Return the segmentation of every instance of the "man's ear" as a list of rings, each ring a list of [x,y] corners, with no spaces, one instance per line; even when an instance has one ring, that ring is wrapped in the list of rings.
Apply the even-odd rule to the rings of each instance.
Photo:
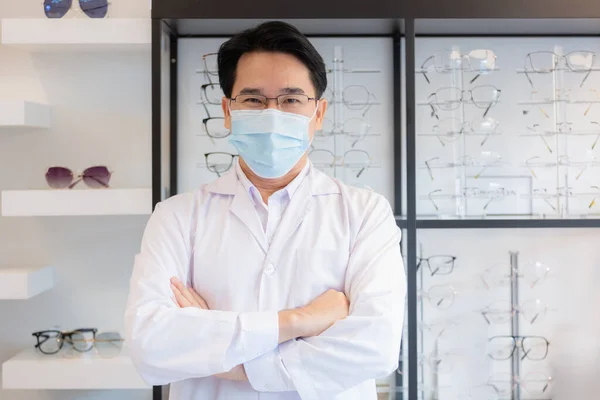
[[[224,126],[225,128],[230,130],[231,128],[231,117],[229,107],[229,99],[223,96],[222,101],[222,107],[224,118]]]
[[[318,130],[322,129],[322,126],[328,104],[326,99],[323,98],[319,101],[315,117],[315,119],[316,125],[315,123],[316,130]]]

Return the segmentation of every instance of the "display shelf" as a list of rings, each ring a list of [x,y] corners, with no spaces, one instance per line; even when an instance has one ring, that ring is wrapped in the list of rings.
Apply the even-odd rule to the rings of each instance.
[[[48,105],[26,101],[14,100],[0,100],[0,128],[49,128],[51,124],[51,112]]]
[[[44,267],[0,267],[0,300],[29,299],[41,293],[51,289],[54,285],[54,268],[49,265]]]
[[[23,351],[2,364],[2,379],[3,389],[13,389],[50,390],[54,389],[73,390],[120,389],[148,389],[152,387],[145,383],[136,371],[136,370],[125,346],[120,355],[113,358],[101,358],[94,349],[85,353],[78,353],[76,358],[66,358],[64,349],[53,355],[43,354],[35,350],[33,347]]]
[[[478,219],[418,219],[416,222],[417,229],[482,229],[487,228],[491,229],[498,228],[600,228],[600,219],[587,218],[579,219],[536,219],[532,217],[525,217],[523,218],[501,219],[482,218]]]
[[[150,50],[151,38],[151,21],[146,19],[107,18],[103,19],[79,18],[73,18],[53,19],[44,18],[40,19],[1,19],[2,45],[15,46],[33,52],[78,51],[94,51],[98,50],[117,51]]]
[[[149,215],[152,211],[152,189],[84,189],[43,190],[3,191],[1,216],[73,216],[96,215]]]

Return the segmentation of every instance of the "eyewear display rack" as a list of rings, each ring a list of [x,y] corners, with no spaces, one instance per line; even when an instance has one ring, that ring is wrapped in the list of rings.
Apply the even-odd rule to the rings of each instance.
[[[600,220],[590,219],[418,219],[416,211],[416,144],[415,41],[416,37],[547,36],[597,36],[600,31],[600,2],[551,0],[508,0],[501,2],[422,0],[417,2],[342,0],[293,2],[284,4],[274,0],[252,3],[234,0],[225,7],[218,1],[152,0],[152,101],[153,205],[169,194],[177,194],[177,43],[179,38],[194,37],[225,37],[263,21],[275,19],[291,22],[308,36],[337,37],[357,37],[380,36],[393,37],[394,89],[394,200],[393,205],[398,225],[404,230],[403,241],[406,246],[407,300],[407,312],[405,320],[408,330],[405,347],[408,351],[408,365],[403,368],[406,373],[397,385],[407,387],[406,392],[398,387],[396,399],[418,400],[418,355],[417,232],[422,229],[581,228],[600,228]],[[154,398],[161,399],[161,387],[155,387]],[[404,127],[407,135],[401,135]]]

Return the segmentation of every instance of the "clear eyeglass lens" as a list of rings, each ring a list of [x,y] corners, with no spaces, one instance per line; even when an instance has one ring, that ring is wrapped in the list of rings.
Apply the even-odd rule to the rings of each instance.
[[[58,352],[60,350],[62,343],[62,338],[58,332],[49,332],[39,336],[39,340],[41,344],[39,347],[40,351],[44,353],[51,354]]]
[[[365,136],[368,132],[371,126],[364,120],[360,118],[351,118],[345,121],[343,129],[345,134],[354,138],[361,138]]]
[[[498,121],[491,117],[476,120],[471,124],[473,131],[480,133],[494,133],[498,125]]]
[[[460,60],[460,54],[457,58],[457,53],[450,50],[441,50],[436,52],[434,56],[434,66],[437,72],[442,72],[452,70],[457,61]]]
[[[205,86],[204,91],[203,91],[207,102],[214,105],[218,105],[221,104],[221,99],[222,101],[223,94],[218,85],[211,85]]]
[[[462,98],[462,91],[458,88],[442,88],[437,91],[435,95],[436,106],[443,110],[453,110],[459,107]]]
[[[93,332],[87,332],[84,333],[80,332],[76,332],[71,335],[71,343],[74,349],[78,351],[83,352],[90,350],[93,345]]]
[[[100,356],[106,358],[110,358],[115,357],[119,355],[122,349],[123,344],[123,340],[119,333],[115,332],[108,332],[97,335],[95,342],[96,347]]]
[[[211,118],[206,121],[206,127],[208,135],[214,138],[223,138],[229,136],[230,132],[224,125],[224,118]]]
[[[497,373],[490,377],[487,383],[490,387],[491,386],[498,396],[502,397],[510,395],[514,386],[512,377],[510,373]]]
[[[547,342],[543,338],[531,337],[525,337],[522,342],[523,351],[525,352],[525,356],[531,360],[542,360],[546,357],[547,351]]]
[[[538,73],[549,73],[553,71],[555,67],[555,55],[551,52],[535,52],[528,55],[528,59],[526,63],[526,70],[531,70]]]
[[[208,54],[203,57],[204,59],[205,67],[210,75],[217,75],[218,73],[217,54]]]
[[[515,342],[513,338],[509,337],[496,337],[491,339],[488,343],[488,354],[492,359],[497,360],[505,360],[510,359],[515,347]]]
[[[490,106],[494,104],[498,101],[499,97],[499,91],[495,87],[491,86],[480,86],[472,89],[472,94],[473,102],[476,106],[481,108]]]
[[[335,163],[335,157],[333,153],[329,151],[325,150],[315,150],[310,153],[310,158],[312,162],[321,166],[333,166]]]
[[[214,153],[207,156],[207,163],[209,170],[214,172],[223,173],[228,171],[232,164],[232,156],[228,154],[220,153]]]
[[[454,296],[454,291],[452,287],[446,286],[432,286],[428,292],[428,297],[431,304],[435,307],[443,309],[449,308],[453,304]]]
[[[550,390],[553,382],[551,377],[546,374],[542,372],[532,372],[524,376],[522,381],[522,385],[525,390],[529,393],[533,395],[542,396],[548,393]]]
[[[495,62],[496,58],[494,53],[492,51],[480,49],[471,51],[468,55],[471,65],[472,69],[484,73],[494,70],[495,66]]]
[[[303,114],[307,113],[309,106],[309,98],[305,95],[282,95],[277,97],[278,108],[282,111]],[[236,108],[247,110],[261,110],[268,107],[268,100],[265,96],[251,95],[238,95],[235,99]]]
[[[486,317],[490,323],[495,324],[501,324],[509,322],[513,315],[512,310],[512,306],[507,302],[501,301],[497,301],[487,306],[483,311]]]
[[[329,119],[324,117],[321,129],[315,131],[314,138],[315,141],[323,141],[327,139],[332,135],[334,130],[334,126],[333,122]]]
[[[595,54],[592,52],[571,52],[566,57],[568,66],[571,70],[579,72],[586,72],[592,69],[594,64]]]
[[[359,168],[370,165],[370,160],[369,156],[366,152],[359,150],[351,150],[346,152],[344,156],[344,166],[351,168]]]
[[[525,320],[532,324],[539,322],[544,319],[547,311],[546,305],[542,303],[542,301],[538,299],[534,299],[526,302],[521,305],[521,314]]]
[[[369,102],[370,94],[366,87],[358,85],[352,85],[345,88],[343,92],[343,99],[344,103],[349,109],[356,110],[362,110],[367,106]]]
[[[453,270],[454,263],[454,259],[450,256],[433,256],[429,258],[429,263],[431,270],[431,272],[437,275],[450,274]]]

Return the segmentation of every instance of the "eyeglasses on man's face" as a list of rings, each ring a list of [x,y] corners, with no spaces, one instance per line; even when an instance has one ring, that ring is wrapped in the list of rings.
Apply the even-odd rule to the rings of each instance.
[[[274,97],[269,97],[257,94],[241,94],[230,99],[230,106],[232,110],[263,110],[268,108],[271,101],[274,101],[277,107],[281,111],[307,116],[313,115],[318,99],[315,97],[310,97],[305,94],[285,94]]]

